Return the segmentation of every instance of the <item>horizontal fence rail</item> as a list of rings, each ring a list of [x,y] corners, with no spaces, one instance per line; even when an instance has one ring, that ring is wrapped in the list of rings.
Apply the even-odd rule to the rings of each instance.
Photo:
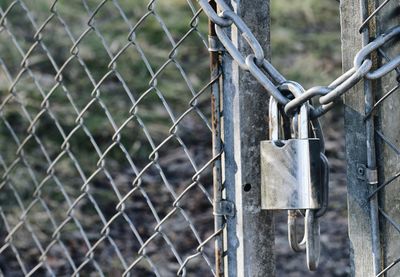
[[[219,157],[219,152],[212,153],[212,136],[210,88],[218,80],[218,73],[210,83],[207,34],[207,18],[195,1],[95,0],[71,1],[0,1],[0,276],[35,276],[138,276],[215,275],[214,238],[219,233],[214,230],[212,171],[214,163]]]

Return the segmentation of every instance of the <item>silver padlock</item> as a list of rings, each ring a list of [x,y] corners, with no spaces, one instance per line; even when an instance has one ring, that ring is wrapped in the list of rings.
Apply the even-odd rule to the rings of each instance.
[[[320,142],[318,138],[309,138],[309,130],[308,105],[303,105],[300,110],[297,116],[297,133],[295,139],[289,139],[285,140],[280,134],[280,125],[281,116],[277,101],[271,97],[269,108],[270,132],[270,140],[261,142],[261,201],[262,209],[275,210],[320,209],[322,205],[321,170],[320,149]]]

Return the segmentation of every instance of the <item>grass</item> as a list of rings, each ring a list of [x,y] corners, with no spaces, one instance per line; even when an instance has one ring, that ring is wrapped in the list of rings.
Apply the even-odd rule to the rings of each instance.
[[[272,17],[271,22],[272,28],[271,35],[272,61],[288,79],[299,81],[307,88],[317,85],[327,85],[332,81],[332,76],[339,76],[341,72],[341,60],[340,37],[340,20],[338,14],[338,3],[334,1],[329,1],[307,0],[302,1],[288,0],[272,0],[271,5]]]
[[[179,123],[176,135],[168,141],[172,124],[191,107],[188,103],[208,82],[209,75],[207,50],[204,43],[207,32],[206,18],[202,15],[194,31],[190,25],[193,14],[198,7],[195,1],[171,0],[154,2],[153,12],[143,17],[148,11],[148,0],[121,0],[107,1],[95,14],[91,31],[88,23],[92,13],[102,1],[58,1],[56,7],[57,15],[48,22],[40,34],[40,43],[33,48],[36,30],[50,17],[51,0],[20,1],[8,14],[5,27],[0,33],[0,102],[5,104],[0,110],[0,139],[8,143],[0,143],[0,175],[4,174],[8,165],[18,162],[0,188],[0,241],[8,234],[5,223],[11,228],[18,224],[24,211],[30,207],[26,219],[43,245],[51,243],[53,231],[69,216],[65,213],[79,197],[86,196],[75,204],[73,217],[81,223],[92,244],[103,238],[100,234],[105,221],[110,220],[117,212],[115,208],[123,196],[132,190],[133,182],[143,169],[150,165],[141,179],[141,189],[131,195],[126,203],[127,215],[135,224],[144,241],[152,235],[157,224],[150,202],[154,205],[161,219],[172,210],[175,197],[189,186],[195,173],[194,162],[199,170],[210,158],[210,131],[202,117],[209,118],[209,94],[204,94],[195,102],[196,106]],[[272,62],[289,78],[307,85],[325,84],[340,71],[340,52],[337,33],[336,3],[316,0],[292,1],[272,0]],[[60,247],[68,248],[77,264],[82,263],[88,247],[78,226],[71,219],[62,229],[60,243],[48,254],[58,271],[68,276],[71,270]],[[191,190],[181,201],[203,239],[213,232],[211,206],[199,186]],[[189,256],[198,245],[187,222],[181,217],[166,222],[165,229],[175,241],[182,256]],[[121,215],[110,228],[113,237],[123,237],[115,242],[131,264],[137,257],[137,252],[141,245]],[[30,236],[31,232],[25,225],[16,232],[14,242],[27,261],[28,268],[36,264],[40,251]],[[106,273],[114,275],[121,273],[123,266],[111,244],[106,240],[96,252],[95,260],[101,262]],[[161,263],[167,275],[179,267],[165,242],[161,240],[158,251],[156,245],[150,246],[149,257]],[[8,267],[17,270],[18,264],[9,248],[6,252]],[[143,274],[149,274],[152,268],[148,260],[144,259],[137,264]],[[201,176],[200,183],[211,191],[210,171]],[[204,260],[200,259],[192,269],[208,273]],[[20,74],[20,78],[13,89],[14,98],[7,100],[10,86]],[[164,142],[158,150],[157,166],[152,164],[154,148]],[[191,30],[174,53],[171,40],[180,41]],[[31,50],[23,72],[21,64],[24,54]],[[12,1],[0,0],[0,7],[4,11]],[[95,264],[91,263],[84,273],[95,271]],[[156,80],[151,77],[163,67]],[[26,12],[37,24],[31,24]],[[98,207],[93,202],[86,194],[92,195]],[[110,65],[111,59],[117,55],[117,59]],[[135,33],[128,37],[135,25]],[[4,270],[0,259],[0,271]],[[35,193],[40,185],[40,194]],[[183,235],[187,240],[178,240]]]

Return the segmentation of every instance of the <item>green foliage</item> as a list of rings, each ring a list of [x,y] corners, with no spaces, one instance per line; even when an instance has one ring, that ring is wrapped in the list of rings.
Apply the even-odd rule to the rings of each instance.
[[[271,33],[272,51],[272,61],[289,79],[300,81],[306,88],[313,85],[328,85],[331,80],[331,76],[337,76],[340,72],[341,57],[340,44],[340,25],[338,13],[339,6],[337,2],[333,1],[306,0],[302,1],[289,0],[271,0],[272,29]]]
[[[92,0],[85,5],[80,1],[59,1],[56,6],[57,14],[45,27],[41,33],[41,43],[36,46],[27,60],[30,71],[25,71],[13,90],[17,98],[9,102],[1,112],[5,120],[13,124],[20,144],[30,123],[43,109],[43,98],[53,90],[48,99],[48,108],[58,120],[58,127],[52,117],[46,114],[35,123],[35,132],[49,150],[50,158],[54,159],[60,151],[59,145],[65,140],[60,133],[60,127],[66,136],[72,132],[80,118],[84,127],[91,133],[92,138],[81,128],[71,136],[71,142],[80,142],[79,155],[84,166],[91,160],[100,159],[93,149],[93,142],[99,145],[101,150],[105,151],[115,133],[115,129],[124,124],[137,100],[141,101],[135,110],[155,141],[160,142],[167,135],[172,124],[168,109],[172,109],[176,119],[189,108],[188,103],[194,93],[200,90],[209,80],[207,52],[203,42],[197,31],[192,32],[179,46],[170,60],[173,48],[171,41],[179,42],[191,28],[190,23],[196,9],[183,0],[155,1],[154,13],[148,13],[148,1],[140,0],[133,5],[131,0],[107,1],[94,17],[95,28],[82,37],[89,27],[88,22],[92,12],[100,2]],[[325,2],[314,0],[297,1],[293,0],[272,0],[272,41],[273,63],[289,78],[309,85],[325,83],[330,80],[329,76],[339,71],[340,59],[337,8],[335,1]],[[21,71],[20,64],[23,56],[32,46],[37,28],[47,20],[52,1],[39,0],[32,2],[26,0],[26,6],[37,27],[32,26],[23,7],[16,5],[7,17],[6,29],[0,33],[0,55],[4,66],[0,74],[0,90],[2,102],[7,97],[9,86]],[[121,141],[141,159],[146,159],[151,150],[148,140],[139,122],[132,120],[121,134]],[[9,164],[19,144],[13,141],[14,147],[2,146],[1,150]],[[6,124],[0,124],[0,136],[9,140],[14,141]],[[202,17],[196,29],[205,35],[207,30],[206,18]],[[123,152],[111,151],[109,159],[117,161],[125,158]],[[120,55],[114,65],[115,72],[109,75],[111,56]],[[62,67],[62,83],[58,84],[53,78]],[[155,83],[150,84],[153,74],[165,66]],[[38,147],[37,143],[29,143],[24,148],[28,153]],[[134,43],[130,43],[128,35],[135,24]],[[124,20],[114,3],[118,2],[126,16]],[[11,2],[3,0],[0,4],[3,9]],[[96,101],[89,105],[96,95],[102,101]],[[80,58],[72,58],[71,50]],[[130,148],[139,142],[140,148]],[[97,91],[93,89],[101,81]],[[75,48],[74,42],[81,39]],[[7,71],[12,79],[7,80]],[[19,44],[20,50],[16,47],[15,42]],[[26,109],[29,120],[22,107]],[[79,117],[82,110],[87,110]]]
[[[7,16],[4,29],[0,33],[0,101],[3,105],[0,111],[0,150],[1,160],[0,175],[4,175],[4,168],[18,162],[8,177],[13,186],[0,184],[0,207],[5,210],[11,226],[16,226],[21,210],[16,203],[28,206],[34,197],[37,186],[41,184],[41,196],[59,225],[65,218],[65,211],[70,208],[65,195],[73,202],[89,188],[83,185],[91,177],[90,187],[91,193],[101,205],[102,213],[111,217],[119,200],[111,189],[109,178],[113,178],[122,195],[126,195],[138,174],[133,169],[130,158],[139,173],[154,157],[149,154],[170,135],[171,127],[190,107],[189,102],[209,81],[209,61],[205,41],[207,37],[207,18],[201,14],[199,21],[191,21],[198,8],[196,1],[174,0],[154,1],[154,11],[149,12],[147,0],[111,0],[106,2],[90,20],[93,12],[103,0],[76,1],[57,1],[56,16],[49,17],[52,0],[25,0],[25,7],[17,4]],[[274,65],[289,78],[305,84],[324,84],[340,70],[340,57],[337,8],[335,1],[305,0],[272,0],[272,58]],[[168,159],[162,166],[167,166],[174,161],[178,170],[187,171],[180,164],[182,148],[179,144],[188,142],[193,147],[187,150],[204,159],[205,149],[209,150],[209,132],[197,113],[192,111],[179,122],[179,133],[183,141],[172,140],[157,150]],[[74,209],[75,215],[90,231],[103,225],[88,199],[84,198]],[[35,204],[27,218],[32,219],[42,229],[34,231],[46,240],[53,230],[40,204]],[[198,100],[196,108],[209,117],[210,95],[205,93]],[[145,179],[157,191],[161,182],[149,174]],[[12,1],[0,0],[0,8],[4,11]],[[39,41],[35,36],[38,28],[46,22]],[[76,230],[72,223],[65,226],[64,233]],[[182,180],[175,176],[170,177],[178,188]],[[21,247],[30,248],[29,240],[21,240]],[[107,169],[110,176],[98,170],[100,166]],[[160,190],[164,198],[170,194]],[[124,11],[125,17],[120,14],[119,7]],[[29,57],[21,64],[27,52]],[[175,48],[171,40],[180,45]],[[84,213],[92,216],[81,218]],[[19,78],[11,90],[10,86]],[[35,21],[34,27],[30,19]]]
[[[15,5],[8,14],[4,30],[0,34],[0,101],[5,104],[1,111],[0,139],[8,142],[0,145],[1,160],[7,167],[19,156],[15,153],[22,143],[27,140],[22,148],[28,167],[20,164],[10,176],[17,190],[22,191],[22,198],[29,200],[34,190],[33,182],[38,184],[42,181],[51,162],[58,159],[53,172],[63,183],[72,198],[78,197],[82,181],[76,167],[80,166],[87,178],[96,171],[100,156],[95,147],[103,153],[109,149],[106,159],[108,170],[121,173],[130,169],[126,154],[130,155],[139,169],[147,163],[154,146],[160,144],[167,136],[174,121],[190,108],[189,101],[208,81],[208,54],[204,42],[207,29],[207,19],[203,16],[192,24],[193,14],[199,9],[181,0],[155,1],[154,13],[148,13],[148,0],[130,0],[108,1],[98,11],[91,22],[96,27],[90,31],[89,21],[92,13],[102,1],[59,1],[56,5],[57,16],[52,17],[40,34],[40,43],[34,36],[38,28],[49,19],[52,0],[34,0]],[[42,188],[53,187],[45,192],[45,196],[51,203],[64,200],[54,183],[49,179]],[[8,187],[0,195],[3,209],[8,202],[14,208],[14,201],[4,201],[14,193]],[[119,140],[125,148],[126,153],[113,144],[117,129],[124,125],[119,134]],[[8,98],[10,86],[20,73],[21,75],[12,92],[15,97]],[[31,51],[26,63],[26,70],[21,67],[22,56]],[[71,156],[64,151],[66,144],[78,163],[70,163]],[[1,0],[0,7],[4,11],[13,1]],[[36,173],[34,182],[28,172],[30,167]],[[151,77],[164,66],[155,82]],[[173,51],[173,41],[181,44]],[[26,132],[30,126],[34,136]],[[112,57],[119,56],[111,66]],[[107,195],[100,193],[103,202]],[[31,190],[21,189],[29,185]],[[120,14],[119,8],[124,11],[124,16]],[[131,108],[141,99],[134,110]],[[127,36],[136,28],[131,37]],[[62,79],[54,79],[57,74]],[[182,40],[190,30],[189,36]],[[94,192],[103,190],[94,188]],[[152,147],[149,138],[154,142]]]

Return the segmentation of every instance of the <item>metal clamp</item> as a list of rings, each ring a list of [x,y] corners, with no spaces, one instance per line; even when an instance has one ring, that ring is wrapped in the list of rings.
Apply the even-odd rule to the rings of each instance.
[[[216,203],[215,202],[214,215],[216,216],[220,216],[233,217],[235,214],[235,207],[233,202],[226,200],[222,200]]]
[[[367,183],[371,185],[375,185],[378,184],[378,173],[376,167],[375,169],[371,169],[366,166],[367,165],[361,164],[357,164],[357,178],[361,180],[367,181]]]

